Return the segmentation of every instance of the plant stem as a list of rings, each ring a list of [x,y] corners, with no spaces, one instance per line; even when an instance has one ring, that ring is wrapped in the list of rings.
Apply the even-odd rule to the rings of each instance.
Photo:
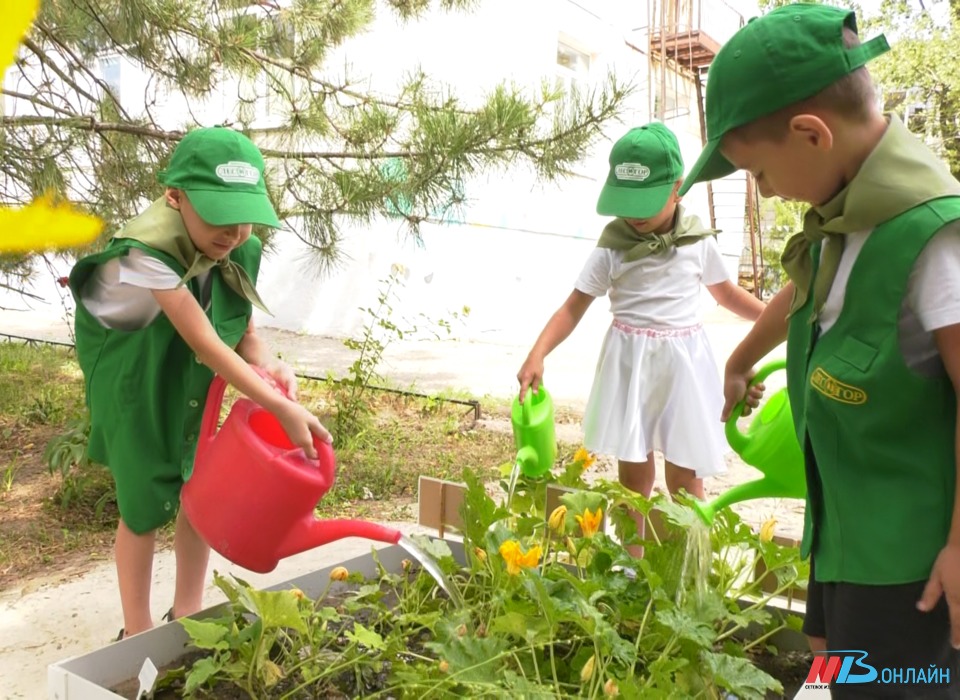
[[[635,656],[631,671],[631,676],[636,675],[636,666],[639,655],[639,649],[643,633],[651,611],[653,606],[653,598],[652,595],[648,602],[637,633],[635,644]]]
[[[744,645],[741,649],[745,652],[748,651],[757,645],[768,639],[777,633],[787,628],[787,625],[784,623],[754,640]]]

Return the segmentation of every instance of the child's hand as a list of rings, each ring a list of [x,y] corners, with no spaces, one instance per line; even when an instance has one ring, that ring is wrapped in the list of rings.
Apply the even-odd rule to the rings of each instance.
[[[304,450],[308,457],[315,460],[318,456],[315,449],[313,436],[317,436],[322,442],[332,443],[332,437],[329,432],[313,414],[301,405],[293,401],[285,401],[281,409],[276,414],[287,434],[293,443]]]
[[[956,649],[960,649],[960,545],[948,543],[941,551],[933,567],[930,577],[921,597],[917,604],[917,608],[925,613],[933,610],[942,595],[946,598],[951,626],[951,644]]]
[[[290,399],[297,400],[297,387],[298,383],[296,375],[293,369],[285,362],[277,358],[271,358],[261,364],[260,368],[270,376],[276,383],[287,395]]]
[[[720,420],[725,423],[729,418],[735,406],[742,401],[745,403],[742,416],[749,416],[753,409],[757,407],[765,389],[765,384],[759,383],[748,386],[755,373],[754,369],[750,369],[745,372],[733,370],[727,366],[724,381],[724,397],[725,401]]]
[[[531,388],[535,394],[539,389],[541,384],[544,371],[544,363],[542,358],[530,355],[526,360],[518,373],[517,378],[520,384],[519,397],[520,402],[522,403],[528,388]]]

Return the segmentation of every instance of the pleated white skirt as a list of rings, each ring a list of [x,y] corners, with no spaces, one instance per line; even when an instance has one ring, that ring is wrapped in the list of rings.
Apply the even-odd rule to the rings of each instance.
[[[702,478],[726,472],[724,456],[729,449],[720,419],[723,402],[721,382],[710,344],[702,325],[676,329],[635,328],[615,320],[609,329],[602,348],[584,418],[585,447],[592,452],[613,456],[623,461],[644,462],[652,451],[660,451],[668,462],[693,470]]]

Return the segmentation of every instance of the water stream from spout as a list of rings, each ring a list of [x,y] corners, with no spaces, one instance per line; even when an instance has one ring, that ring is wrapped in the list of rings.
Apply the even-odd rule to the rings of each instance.
[[[459,590],[444,573],[437,562],[428,554],[413,540],[402,534],[397,544],[406,550],[436,581],[440,587],[457,607],[463,607],[464,601]]]
[[[702,605],[706,595],[712,564],[712,548],[710,536],[710,528],[698,519],[692,523],[687,532],[686,542],[679,583],[676,594],[676,602],[679,607],[688,594],[688,590],[692,589],[696,606]]]
[[[519,459],[514,465],[511,471],[508,486],[507,497],[505,506],[509,512],[517,481],[521,468],[521,464]]]

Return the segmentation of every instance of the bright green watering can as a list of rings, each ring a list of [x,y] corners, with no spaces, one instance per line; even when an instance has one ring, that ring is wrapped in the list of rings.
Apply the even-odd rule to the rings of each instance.
[[[524,476],[536,478],[548,472],[554,464],[557,452],[554,421],[554,409],[551,396],[541,384],[536,393],[528,391],[522,405],[517,395],[513,400],[511,419],[517,452],[517,461]]]
[[[731,447],[745,462],[764,474],[762,478],[735,486],[708,503],[694,502],[693,506],[706,524],[711,525],[718,511],[734,503],[760,498],[806,498],[804,459],[796,434],[786,388],[781,389],[769,397],[744,434],[739,431],[737,423],[744,409],[743,401],[735,407],[725,427],[726,437]],[[758,371],[750,384],[760,383],[771,374],[786,367],[786,362],[781,360],[767,364]]]

